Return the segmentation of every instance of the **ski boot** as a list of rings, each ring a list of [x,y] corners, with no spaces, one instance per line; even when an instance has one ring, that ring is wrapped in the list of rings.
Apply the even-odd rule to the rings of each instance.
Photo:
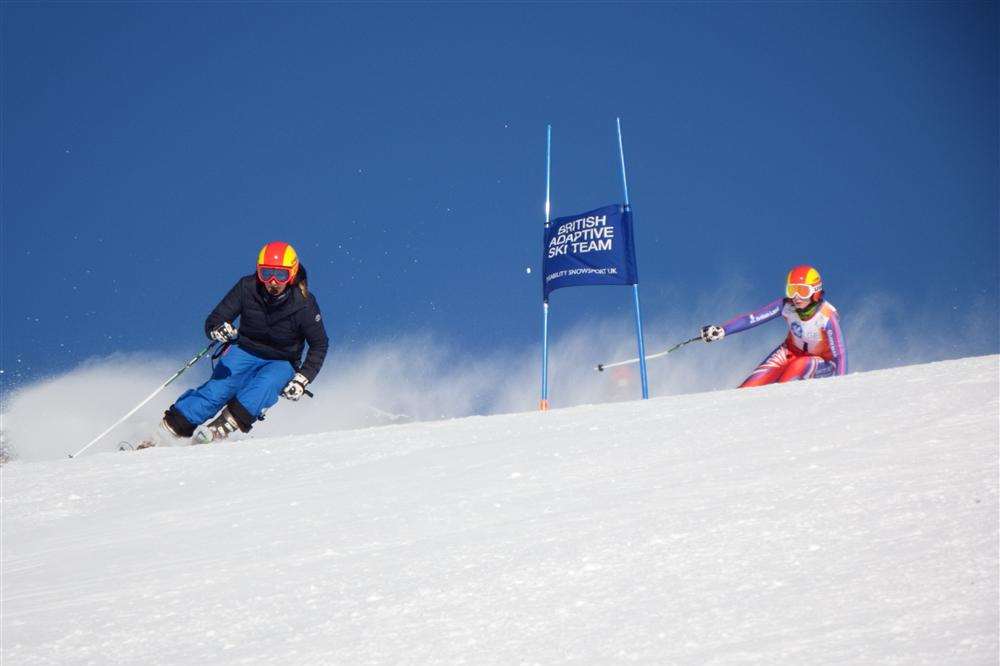
[[[226,406],[215,419],[198,429],[194,435],[193,440],[193,444],[205,444],[228,439],[229,435],[236,431],[240,430],[238,423]]]

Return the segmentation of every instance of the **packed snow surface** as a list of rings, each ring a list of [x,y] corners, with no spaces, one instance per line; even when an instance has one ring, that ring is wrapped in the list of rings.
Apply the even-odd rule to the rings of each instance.
[[[763,663],[997,664],[998,655],[998,356],[988,356],[742,391],[736,390],[567,409],[138,452],[86,454],[75,460],[11,463],[3,467],[3,664],[222,664],[654,662],[664,664]]]

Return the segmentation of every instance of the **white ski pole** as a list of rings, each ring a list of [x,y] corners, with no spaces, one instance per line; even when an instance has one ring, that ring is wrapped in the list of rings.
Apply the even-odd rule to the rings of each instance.
[[[172,376],[161,385],[139,404],[74,454],[70,454],[68,458],[74,458],[82,453],[105,436],[135,413],[163,390],[176,379],[185,371],[192,366],[213,348],[218,342],[214,341],[192,358]]]
[[[645,356],[646,360],[662,357],[689,343],[701,340],[700,335],[677,344],[665,351]],[[637,358],[633,358],[627,360],[611,363],[603,364],[599,364],[595,367],[598,371],[602,371],[608,368],[637,363],[641,359]]]

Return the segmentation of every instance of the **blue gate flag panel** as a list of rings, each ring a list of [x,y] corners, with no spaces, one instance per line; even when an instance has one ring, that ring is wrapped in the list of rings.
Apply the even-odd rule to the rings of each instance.
[[[632,213],[627,205],[614,204],[580,214],[554,219],[545,232],[543,255],[543,295],[546,300],[552,291],[565,287],[596,285],[632,285],[638,283],[633,234]]]

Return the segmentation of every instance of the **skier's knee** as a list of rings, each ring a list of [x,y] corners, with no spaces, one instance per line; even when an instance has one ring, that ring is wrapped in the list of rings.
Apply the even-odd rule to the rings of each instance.
[[[801,356],[791,360],[786,367],[779,381],[784,382],[810,378],[813,374],[815,363],[815,357],[809,356]]]

